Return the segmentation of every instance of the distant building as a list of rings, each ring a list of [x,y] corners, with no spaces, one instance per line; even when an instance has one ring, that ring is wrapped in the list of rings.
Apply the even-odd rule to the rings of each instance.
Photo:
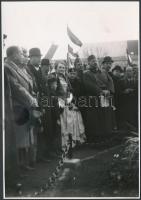
[[[88,44],[84,44],[80,50],[79,53],[80,58],[85,62],[86,58],[90,55],[92,54],[96,55],[97,59],[101,65],[101,61],[104,56],[111,56],[115,62],[114,61],[114,65],[119,64],[124,67],[127,65],[127,54],[126,50],[128,49],[128,53],[129,52],[134,63],[137,64],[138,62],[138,40],[129,40],[125,41],[118,41],[95,43]]]
[[[138,55],[138,40],[127,40],[127,48],[130,54],[131,53],[132,53],[133,51],[134,55]]]

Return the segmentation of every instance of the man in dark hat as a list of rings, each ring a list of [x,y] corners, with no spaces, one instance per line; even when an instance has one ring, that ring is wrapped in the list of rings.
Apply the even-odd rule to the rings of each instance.
[[[41,56],[42,56],[39,48],[33,48],[29,50],[29,57],[30,59],[28,65],[28,71],[32,77],[34,81],[34,84],[37,95],[38,94],[40,93],[42,88],[41,83],[41,76],[42,78],[40,66],[41,62]]]
[[[38,103],[42,111],[42,96],[46,95],[45,93],[44,95],[45,87],[43,75],[41,68],[41,56],[42,56],[41,52],[39,48],[33,48],[29,50],[29,57],[30,59],[28,65],[28,71],[29,73],[32,77],[34,81],[34,90],[36,94],[38,99]],[[45,143],[44,145],[45,140],[44,136],[44,132],[41,128],[43,125],[43,118],[41,118],[41,121],[40,128],[38,126],[36,130],[34,130],[35,134],[34,132],[35,137],[37,137],[37,161],[47,161],[44,157],[44,153]],[[36,124],[35,125],[36,127]]]

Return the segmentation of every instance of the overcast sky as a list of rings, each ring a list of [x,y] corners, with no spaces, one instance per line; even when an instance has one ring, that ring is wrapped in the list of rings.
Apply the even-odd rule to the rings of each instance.
[[[41,50],[43,55],[45,55],[51,44],[54,43],[59,45],[54,57],[55,59],[60,58],[66,58],[67,48],[68,43],[73,47],[75,51],[79,51],[79,47],[78,47],[71,43],[67,35],[67,23],[70,28],[75,35],[84,43],[92,43],[106,41],[126,40],[135,39],[139,39],[139,2],[71,2],[40,2],[2,2],[2,29],[3,33],[7,34],[8,38],[6,40],[6,47],[13,45],[17,45],[22,46],[28,49],[28,50],[33,47],[39,47]]]

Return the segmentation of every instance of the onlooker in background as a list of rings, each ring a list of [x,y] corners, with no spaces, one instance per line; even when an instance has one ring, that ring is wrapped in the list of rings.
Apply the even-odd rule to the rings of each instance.
[[[38,99],[39,108],[40,107],[37,112],[39,113],[41,106],[41,101],[43,90],[42,77],[41,66],[40,68],[41,60],[41,56],[42,56],[41,52],[39,48],[31,48],[29,51],[29,62],[27,68],[28,73],[30,74],[33,80],[34,92],[35,92]],[[41,138],[41,128],[42,126],[40,118],[39,120],[38,118],[35,122],[33,129],[33,136],[35,143],[34,141],[33,149],[33,153],[32,151],[33,156],[33,160],[32,164],[34,167],[34,165],[36,161],[42,159],[40,158],[41,154],[41,142],[40,144]]]
[[[121,66],[119,65],[115,65],[114,68],[113,67],[111,71],[113,72],[111,74],[112,78],[118,79],[122,77],[122,75],[123,71]]]
[[[116,120],[117,124],[117,128],[120,129],[121,122],[121,118],[123,117],[120,116],[121,110],[120,112],[122,102],[121,102],[120,98],[121,88],[121,80],[123,76],[122,73],[123,75],[123,71],[121,67],[122,66],[116,65],[112,70],[112,71],[111,75],[113,80],[115,89],[114,98],[114,104],[116,109],[115,112]]]
[[[42,56],[39,48],[33,48],[29,50],[29,58],[28,69],[27,69],[30,74],[32,77],[34,81],[34,89],[37,95],[40,96],[40,95],[42,91],[42,75],[40,66],[41,62],[41,56]]]
[[[20,167],[28,169],[32,169],[29,165],[29,161],[27,157],[29,152],[28,152],[31,146],[30,139],[30,114],[31,107],[37,107],[38,105],[37,100],[32,95],[32,89],[33,83],[31,77],[26,73],[25,66],[27,62],[27,60],[23,53],[22,49],[21,49],[17,46],[12,46],[6,49],[7,57],[7,58],[4,65],[4,69],[6,74],[7,75],[11,90],[14,117],[15,121],[14,124],[16,135],[16,144],[18,152],[18,162]]]
[[[76,58],[74,64],[74,68],[72,68],[68,69],[68,77],[70,82],[73,89],[73,93],[75,97],[79,97],[81,95],[82,79],[83,75],[83,71],[82,67],[83,67],[80,59]]]
[[[138,68],[137,64],[133,64],[132,68],[133,67],[134,78],[138,80]]]
[[[51,65],[49,59],[45,59],[45,58],[41,60],[41,66],[42,74],[44,77],[44,78],[48,76],[48,75],[51,71]]]
[[[121,81],[121,94],[120,98],[121,102],[120,107],[121,105],[121,115],[120,115],[122,118],[124,128],[130,127],[132,129],[137,130],[138,128],[138,80],[134,75],[133,67],[128,66],[126,69],[124,78]]]
[[[109,73],[112,66],[113,61],[114,62],[110,56],[105,56],[102,62],[102,66],[101,67],[102,71],[106,71],[105,72]]]
[[[54,102],[54,97],[52,97],[53,94],[49,82],[51,74],[49,73],[50,71],[50,63],[48,59],[42,59],[41,63],[42,81],[42,88],[41,105],[43,113],[42,118],[43,132],[41,133],[40,142],[40,150],[41,148],[40,154],[42,154],[42,160],[48,160],[54,158],[55,152],[54,146],[53,142],[57,132],[56,127],[57,120],[54,119],[54,116],[58,115],[57,114],[56,104]],[[41,158],[41,155],[40,156]]]
[[[78,101],[79,103],[79,98],[81,98],[84,94],[85,96],[84,91],[83,79],[84,67],[82,63],[82,62],[79,57],[77,57],[74,62],[74,68],[69,70],[69,74],[68,72],[70,82],[73,90],[73,94],[76,101],[75,100],[76,104],[76,105],[79,109],[82,115],[84,123],[85,123],[85,119],[84,121],[85,115],[85,108],[81,107],[79,107]]]
[[[113,95],[115,91],[114,84],[112,78],[112,74],[111,70],[113,62],[114,62],[110,56],[105,56],[102,62],[101,68],[103,79],[104,80],[106,84],[108,89],[110,90],[112,95]],[[114,100],[113,103],[113,113],[112,111],[113,117],[112,116],[113,122],[113,129],[115,130],[117,129],[117,125],[115,117],[115,109]],[[112,97],[113,99],[113,96]]]

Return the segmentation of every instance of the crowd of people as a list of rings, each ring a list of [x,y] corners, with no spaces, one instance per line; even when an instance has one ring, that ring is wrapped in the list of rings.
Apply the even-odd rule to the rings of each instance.
[[[118,65],[112,68],[113,60],[110,56],[104,57],[100,68],[95,55],[90,55],[87,59],[87,64],[83,64],[79,56],[75,59],[73,68],[69,68],[66,61],[57,61],[53,64],[46,58],[41,59],[42,55],[39,48],[31,48],[28,53],[26,49],[16,46],[12,46],[7,48],[6,52],[7,56],[4,61],[5,89],[5,101],[10,102],[8,111],[5,102],[6,121],[9,116],[13,116],[11,120],[16,136],[17,161],[20,169],[33,170],[36,166],[36,162],[47,162],[61,155],[63,149],[67,144],[71,134],[73,146],[85,143],[93,143],[97,141],[101,141],[112,136],[118,130],[126,129],[129,125],[138,130],[138,71],[137,66],[128,66],[124,69]]]

